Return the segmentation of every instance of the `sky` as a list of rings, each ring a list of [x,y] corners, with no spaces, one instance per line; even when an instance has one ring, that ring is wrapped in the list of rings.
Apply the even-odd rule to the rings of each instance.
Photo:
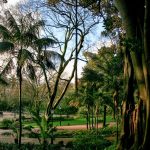
[[[8,0],[8,5],[14,5],[21,0]]]
[[[8,6],[12,6],[16,5],[19,1],[22,1],[20,0],[7,0],[7,3],[3,5]],[[0,0],[1,3],[2,0]]]

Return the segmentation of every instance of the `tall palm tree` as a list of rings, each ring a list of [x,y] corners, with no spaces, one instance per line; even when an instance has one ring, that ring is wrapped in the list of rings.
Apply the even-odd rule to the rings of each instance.
[[[35,72],[31,62],[32,61],[40,66],[40,67],[43,71],[48,90],[49,96],[50,99],[50,85],[49,85],[46,73],[46,69],[48,68],[54,69],[54,65],[51,60],[52,57],[58,58],[62,57],[59,54],[53,51],[48,51],[46,48],[54,44],[55,42],[53,39],[49,38],[39,38],[40,33],[39,32],[39,28],[44,25],[44,21],[36,21],[32,18],[31,14],[27,14],[26,16],[21,17],[16,20],[13,16],[8,10],[5,14],[6,14],[6,25],[1,25],[0,23],[0,37],[2,41],[1,43],[0,41],[0,50],[3,52],[8,51],[15,55],[17,59],[17,74],[19,81],[19,121],[20,125],[19,142],[19,148],[21,147],[21,143],[22,125],[21,121],[22,99],[22,69],[26,63],[29,72],[29,76],[33,79],[35,78]],[[36,54],[36,59],[30,51],[29,48]]]
[[[3,52],[8,51],[12,54],[17,58],[17,74],[19,81],[19,125],[20,123],[19,130],[20,130],[19,135],[19,148],[21,147],[21,143],[22,125],[21,119],[22,101],[22,69],[26,62],[31,66],[31,63],[29,63],[33,60],[33,56],[29,49],[33,43],[37,38],[39,34],[39,28],[44,25],[43,21],[36,21],[32,18],[31,13],[24,16],[18,17],[17,19],[8,11],[6,11],[5,14],[6,19],[4,23],[5,24],[0,24],[0,40],[1,38],[0,46],[0,50]]]

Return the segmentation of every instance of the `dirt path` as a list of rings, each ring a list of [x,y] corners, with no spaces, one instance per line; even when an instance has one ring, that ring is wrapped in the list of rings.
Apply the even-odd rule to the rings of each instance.
[[[13,131],[9,129],[10,130],[6,130],[0,129],[0,142],[9,143],[14,143],[14,137],[11,135],[7,136],[2,134],[7,133],[13,133]],[[87,129],[86,125],[72,125],[68,126],[57,126],[56,129],[61,131],[62,130],[85,130]],[[22,143],[37,143],[35,144],[39,143],[38,139],[36,138],[28,138],[22,137]],[[4,112],[3,116],[1,118],[0,116],[0,121],[5,118],[10,119],[16,117],[15,115],[14,117],[14,114],[8,112]],[[65,144],[66,143],[69,141],[72,141],[72,138],[56,138],[54,141],[54,143],[58,143],[58,142],[63,140]],[[110,127],[114,126],[117,124],[114,122],[112,122],[107,125]],[[98,123],[98,128],[102,128],[102,123],[100,123],[99,125]]]
[[[5,143],[14,143],[14,137],[10,136],[4,136],[0,135],[0,142]],[[28,138],[22,137],[22,143],[28,143],[35,144],[39,144],[39,142],[37,138]],[[63,141],[65,145],[67,142],[74,140],[72,139],[74,138],[55,138],[54,140],[54,144],[56,144],[61,141]],[[48,140],[51,141],[51,139]]]
[[[85,125],[72,125],[68,126],[57,126],[56,129],[59,130],[86,130],[87,128],[87,126]],[[10,129],[0,129],[0,136],[1,136],[5,133],[12,133],[14,132]],[[116,124],[116,122],[111,122],[107,125],[110,127],[117,125]],[[101,122],[99,125],[98,123],[98,128],[103,128],[101,127],[103,126]]]
[[[68,126],[57,126],[56,128],[59,130],[86,130],[87,128],[87,126],[85,125],[72,125]],[[110,127],[117,125],[116,124],[116,122],[111,122],[107,125]],[[100,122],[98,125],[98,128],[102,128],[103,126],[102,122],[101,124]]]

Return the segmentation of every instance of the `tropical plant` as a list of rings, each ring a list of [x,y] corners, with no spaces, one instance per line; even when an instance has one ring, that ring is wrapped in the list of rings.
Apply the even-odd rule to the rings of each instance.
[[[48,143],[48,138],[52,138],[51,139],[53,145],[54,134],[54,130],[55,131],[57,130],[54,128],[52,123],[54,122],[48,122],[48,119],[46,115],[40,115],[39,111],[33,109],[31,110],[30,111],[31,115],[33,120],[36,124],[38,127],[39,128],[34,130],[32,126],[26,126],[25,129],[27,129],[32,133],[30,134],[35,134],[38,139],[41,145],[42,144],[44,146],[46,146]]]
[[[22,102],[22,73],[23,67],[26,63],[27,68],[31,78],[34,80],[35,76],[35,74],[31,61],[35,60],[34,59],[33,55],[29,49],[33,46],[35,40],[37,40],[39,33],[39,28],[44,25],[43,22],[44,21],[34,20],[31,14],[27,14],[23,16],[13,16],[10,11],[6,11],[5,14],[5,22],[2,22],[4,23],[0,25],[0,36],[1,40],[0,45],[0,50],[3,52],[7,51],[11,53],[17,60],[17,75],[19,79],[19,113],[20,129],[19,142],[19,146],[21,146],[21,142],[22,126],[21,120]],[[7,70],[11,68],[7,67],[10,66],[11,61],[12,63],[12,57],[1,74],[6,76]]]

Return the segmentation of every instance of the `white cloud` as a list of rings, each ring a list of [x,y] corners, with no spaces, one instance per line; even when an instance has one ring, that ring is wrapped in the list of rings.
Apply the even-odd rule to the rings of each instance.
[[[20,1],[22,0],[7,0],[7,5],[15,5]]]
[[[0,0],[0,5],[1,9],[5,8],[5,9],[14,7],[17,3],[26,1],[24,0],[7,0],[7,3],[3,3],[3,0]]]

